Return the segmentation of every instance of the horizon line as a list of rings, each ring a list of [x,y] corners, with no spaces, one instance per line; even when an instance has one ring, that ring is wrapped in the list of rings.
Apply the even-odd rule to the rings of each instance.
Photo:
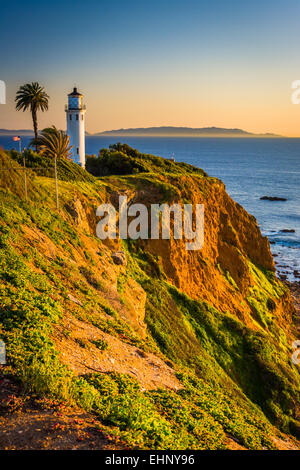
[[[92,132],[86,131],[84,132],[90,136],[107,136],[118,137],[116,136],[125,137],[213,137],[250,138],[300,138],[300,135],[281,135],[270,132],[255,133],[238,128],[230,128],[210,126],[200,128],[184,126],[163,126],[135,127],[114,129],[112,130],[107,130]],[[33,135],[34,133],[32,129],[28,129],[20,128],[22,129],[10,128],[0,128],[0,136],[9,136],[13,132],[21,134],[25,132]],[[200,132],[208,129],[212,130],[215,129],[216,133],[210,132]],[[176,129],[187,130],[186,134],[182,132],[176,132]],[[175,132],[163,132],[164,129],[171,129]],[[143,135],[143,131],[150,131],[154,131],[151,134],[147,132]],[[160,129],[162,132],[155,133],[155,131]],[[197,135],[197,130],[200,133]]]

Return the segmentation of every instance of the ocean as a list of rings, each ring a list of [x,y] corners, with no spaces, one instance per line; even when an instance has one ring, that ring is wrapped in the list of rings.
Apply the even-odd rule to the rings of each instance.
[[[299,279],[296,272],[300,272],[300,139],[272,138],[265,139],[255,138],[190,138],[140,137],[105,137],[87,136],[86,141],[86,154],[98,154],[99,149],[119,141],[127,143],[140,151],[168,158],[174,156],[176,161],[189,163],[203,169],[211,176],[220,178],[226,185],[227,190],[231,197],[242,205],[247,211],[255,216],[264,235],[268,236],[271,243],[271,249],[274,256],[278,273],[286,276],[289,281]],[[0,145],[7,149],[16,147],[18,143],[12,142],[11,137],[0,137]],[[274,202],[259,199],[263,196],[285,197],[288,201]],[[30,139],[24,137],[23,146],[27,145]],[[282,232],[282,230],[294,230],[294,232]]]

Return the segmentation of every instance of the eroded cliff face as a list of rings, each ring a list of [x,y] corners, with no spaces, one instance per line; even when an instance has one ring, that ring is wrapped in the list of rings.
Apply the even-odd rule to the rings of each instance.
[[[154,256],[168,281],[192,298],[204,300],[221,312],[230,312],[246,325],[256,329],[263,327],[252,302],[248,298],[253,296],[253,290],[265,288],[255,274],[255,269],[268,273],[272,280],[282,291],[280,296],[275,292],[268,292],[268,287],[264,293],[264,307],[273,306],[272,315],[282,326],[289,329],[294,309],[289,293],[276,278],[274,263],[267,238],[262,236],[255,218],[249,214],[237,203],[230,198],[222,182],[214,178],[184,177],[159,177],[161,188],[158,184],[152,185],[150,181],[146,184],[137,177],[130,180],[132,186],[133,180],[137,190],[128,192],[128,198],[132,203],[144,203],[148,208],[150,214],[150,205],[160,203],[164,198],[164,184],[172,185],[174,190],[169,198],[163,201],[169,204],[187,202],[193,204],[203,204],[205,212],[204,245],[201,250],[186,250],[186,240],[175,240],[172,235],[170,240],[139,240],[135,243],[143,250]],[[118,195],[125,195],[128,181],[110,179],[112,187],[119,186],[106,199],[118,208]]]

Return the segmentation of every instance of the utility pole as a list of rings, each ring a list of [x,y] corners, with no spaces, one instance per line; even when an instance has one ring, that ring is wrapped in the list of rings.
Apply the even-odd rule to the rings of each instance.
[[[58,191],[58,187],[57,172],[57,167],[56,154],[54,157],[54,166],[55,182],[56,198],[56,205],[57,211],[59,208]]]
[[[26,168],[25,159],[25,155],[23,152],[23,161],[24,177],[24,185],[25,197],[26,202],[28,197],[27,190],[27,185]]]
[[[27,184],[26,171],[25,156],[23,152],[23,160],[24,178],[24,187],[25,199],[27,202],[27,196],[28,198],[27,191]],[[19,143],[19,152],[21,156],[22,154],[22,149],[21,136],[17,136]]]

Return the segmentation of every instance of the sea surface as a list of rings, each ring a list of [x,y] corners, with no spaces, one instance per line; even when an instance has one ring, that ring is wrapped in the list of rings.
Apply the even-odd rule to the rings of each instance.
[[[220,178],[226,185],[227,190],[231,197],[242,205],[247,211],[255,216],[264,235],[268,235],[275,258],[278,273],[285,276],[292,281],[297,279],[297,272],[300,272],[300,139],[270,138],[266,139],[252,138],[189,138],[141,137],[103,137],[87,136],[86,141],[86,154],[98,154],[99,150],[119,141],[125,142],[143,152],[170,158],[174,155],[176,161],[189,163],[204,169],[211,176]],[[11,137],[0,137],[0,145],[6,148],[16,148],[16,143],[12,141]],[[274,196],[286,198],[286,202],[274,202],[259,200],[263,196]],[[30,139],[24,137],[22,147],[27,145]],[[286,233],[281,230],[293,230],[296,232]]]

